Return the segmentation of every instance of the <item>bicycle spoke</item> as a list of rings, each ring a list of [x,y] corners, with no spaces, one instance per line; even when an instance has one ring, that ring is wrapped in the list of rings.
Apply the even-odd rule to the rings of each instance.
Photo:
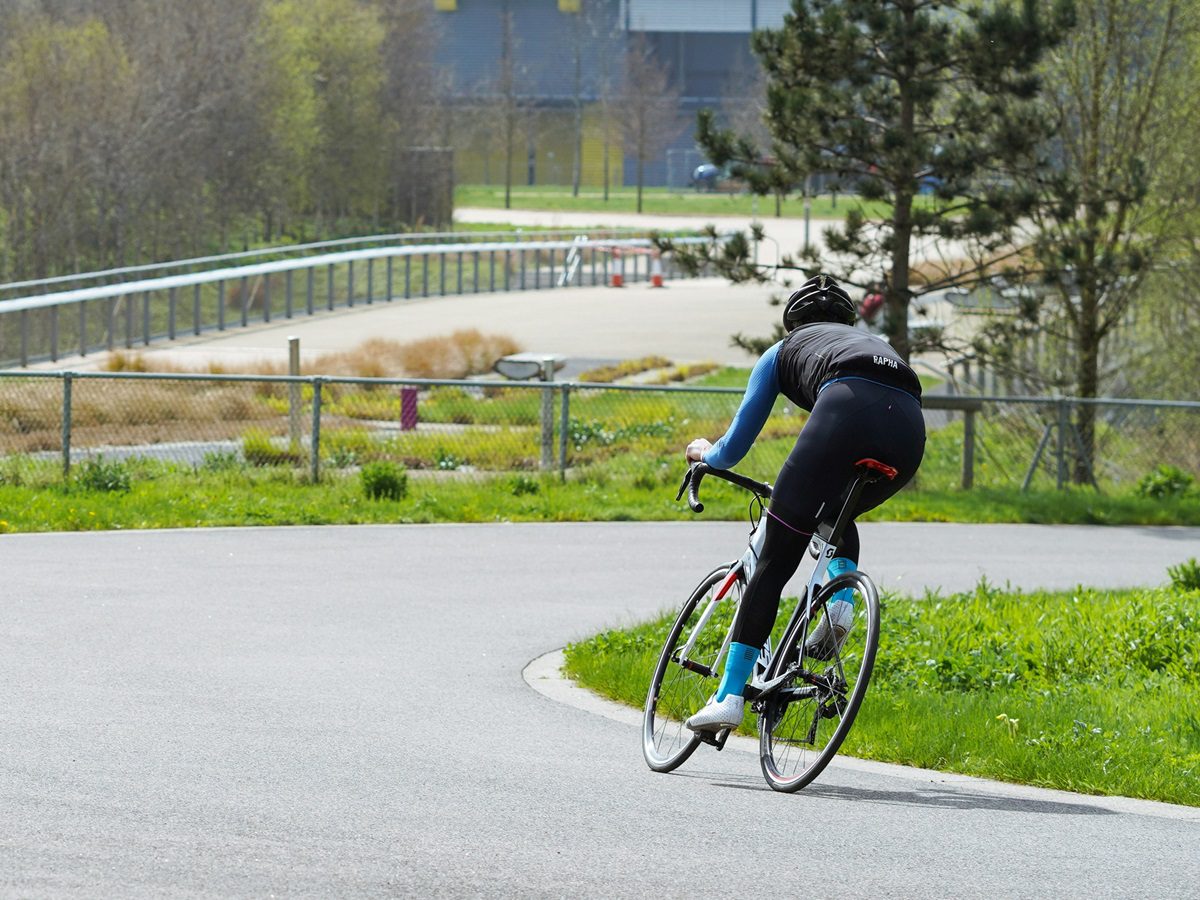
[[[742,583],[737,580],[726,598],[719,604],[703,627],[699,627],[704,610],[727,574],[729,568],[721,568],[710,574],[693,593],[668,635],[659,660],[644,712],[643,750],[647,763],[657,771],[669,771],[685,760],[700,742],[699,737],[685,726],[686,719],[705,705],[718,685],[719,655],[732,620],[732,614],[741,596]],[[688,666],[680,665],[680,651],[695,636],[687,656]]]
[[[818,617],[813,623],[802,622],[796,636],[789,639],[790,646],[781,648],[781,668],[799,661],[798,670],[791,683],[805,688],[806,694],[782,689],[766,703],[772,705],[772,715],[760,725],[760,753],[764,774],[771,786],[779,790],[795,790],[810,782],[834,755],[852,724],[868,682],[878,635],[878,605],[874,587],[861,573],[854,580],[856,586],[855,615],[839,647],[828,629],[830,648],[820,652],[829,659],[817,659],[805,650],[805,636],[824,629]],[[805,615],[824,616],[827,598],[821,595]]]

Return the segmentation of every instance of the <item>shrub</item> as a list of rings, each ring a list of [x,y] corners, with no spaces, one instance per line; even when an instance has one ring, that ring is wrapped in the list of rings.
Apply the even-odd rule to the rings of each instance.
[[[518,496],[536,494],[540,492],[540,486],[537,480],[531,476],[522,474],[517,474],[511,481],[511,491],[514,496]]]
[[[1168,573],[1172,581],[1172,585],[1176,590],[1185,591],[1200,591],[1200,562],[1194,557],[1178,565],[1168,568]]]
[[[447,338],[427,338],[403,345],[397,351],[405,373],[415,377],[438,378],[461,378],[489,371],[497,359],[515,352],[520,348],[512,338],[502,335],[485,335],[474,329],[456,331]]]
[[[660,356],[648,356],[638,359],[626,360],[613,365],[601,366],[581,372],[577,379],[582,382],[603,383],[610,383],[629,376],[656,369],[668,367],[672,365],[670,360]]]
[[[1181,496],[1189,491],[1194,480],[1193,476],[1174,466],[1165,464],[1160,464],[1151,472],[1145,475],[1138,483],[1137,490],[1141,496],[1158,499]]]
[[[377,461],[366,464],[359,472],[365,495],[370,499],[402,500],[407,494],[408,481],[406,471],[401,465],[388,461]]]
[[[204,454],[200,469],[206,472],[224,472],[238,470],[242,465],[242,460],[235,451],[211,451]]]
[[[76,472],[76,483],[84,489],[100,492],[129,492],[132,486],[132,478],[127,464],[121,461],[105,462],[101,456],[95,460],[86,460]]]
[[[256,429],[244,432],[242,454],[246,461],[254,465],[265,466],[295,465],[301,463],[304,456],[298,448],[276,446],[268,432]]]

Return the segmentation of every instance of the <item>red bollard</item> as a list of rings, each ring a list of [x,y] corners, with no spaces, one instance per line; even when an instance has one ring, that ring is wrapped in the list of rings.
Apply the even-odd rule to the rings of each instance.
[[[418,389],[414,387],[403,387],[400,392],[401,396],[401,409],[400,420],[401,430],[412,430],[416,428],[418,423]]]

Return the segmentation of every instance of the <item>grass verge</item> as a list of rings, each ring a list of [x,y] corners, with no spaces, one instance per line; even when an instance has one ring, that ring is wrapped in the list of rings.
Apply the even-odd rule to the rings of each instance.
[[[756,197],[746,192],[702,192],[686,189],[648,187],[643,189],[643,214],[708,217],[723,216],[747,216],[772,217],[776,215],[775,197]],[[510,191],[511,209],[593,212],[631,213],[637,212],[637,190],[631,187],[610,189],[607,200],[599,188],[584,188],[576,198],[569,186],[519,186]],[[891,206],[883,202],[864,201],[855,195],[820,195],[811,199],[809,213],[813,218],[842,220],[850,208],[861,208],[870,219],[888,215]],[[458,185],[455,190],[455,207],[467,207],[504,209],[505,187],[501,185]],[[805,202],[801,194],[793,194],[781,199],[779,215],[785,218],[804,218]],[[932,197],[923,196],[917,199],[918,205],[933,205]]]
[[[566,480],[536,471],[536,454],[521,454],[527,471],[492,473],[472,469],[470,448],[430,446],[435,461],[369,453],[359,443],[330,441],[330,457],[317,484],[309,481],[304,449],[267,441],[278,452],[257,457],[261,465],[248,465],[239,452],[213,453],[200,466],[148,459],[101,461],[105,478],[97,480],[87,463],[73,467],[71,479],[64,481],[57,462],[11,457],[0,463],[0,533],[79,530],[255,525],[551,521],[664,521],[696,518],[674,496],[682,470],[675,459],[626,457],[599,461],[569,473]],[[1163,499],[1097,495],[1089,489],[1062,491],[976,490],[969,492],[950,490],[906,490],[863,519],[877,521],[1033,522],[1079,524],[1200,524],[1200,496]],[[362,494],[358,467],[388,459],[406,466],[411,476],[407,496],[398,500],[371,500]],[[745,493],[715,480],[704,485],[707,519],[743,520],[747,513]],[[264,442],[260,435],[248,447],[252,451]]]
[[[1129,796],[1200,807],[1200,591],[1171,588],[1125,591],[1011,592],[982,583],[971,593],[921,599],[885,597],[881,643],[871,687],[842,752],[852,756],[1086,793]],[[675,615],[671,613],[633,629],[607,632],[566,648],[566,672],[586,686],[619,702],[641,707],[661,643]],[[779,619],[785,621],[795,600],[786,603]],[[752,714],[741,730],[755,734]]]

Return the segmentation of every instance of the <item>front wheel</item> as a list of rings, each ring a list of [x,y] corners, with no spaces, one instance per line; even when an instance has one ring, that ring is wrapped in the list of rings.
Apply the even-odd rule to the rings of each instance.
[[[795,668],[793,676],[762,700],[759,716],[760,760],[764,776],[773,789],[786,792],[798,791],[816,778],[834,756],[851,728],[866,691],[873,667],[879,638],[880,614],[877,589],[863,572],[850,572],[831,581],[817,592],[814,602],[798,616],[792,628],[786,633],[768,674],[768,680]],[[834,615],[839,633],[845,625],[842,641],[815,639],[828,634],[829,625],[822,626],[821,619],[829,616],[828,607],[835,594],[847,589],[852,591],[853,605],[851,615],[842,607]]]
[[[708,574],[698,585],[680,611],[668,634],[652,677],[644,709],[643,736],[643,751],[646,762],[656,772],[669,772],[682,764],[694,751],[701,741],[700,737],[685,726],[686,719],[705,705],[719,685],[719,655],[744,588],[744,578],[739,573],[728,591],[698,631],[702,619],[731,570],[728,564]],[[694,634],[696,638],[684,659],[680,655]]]

